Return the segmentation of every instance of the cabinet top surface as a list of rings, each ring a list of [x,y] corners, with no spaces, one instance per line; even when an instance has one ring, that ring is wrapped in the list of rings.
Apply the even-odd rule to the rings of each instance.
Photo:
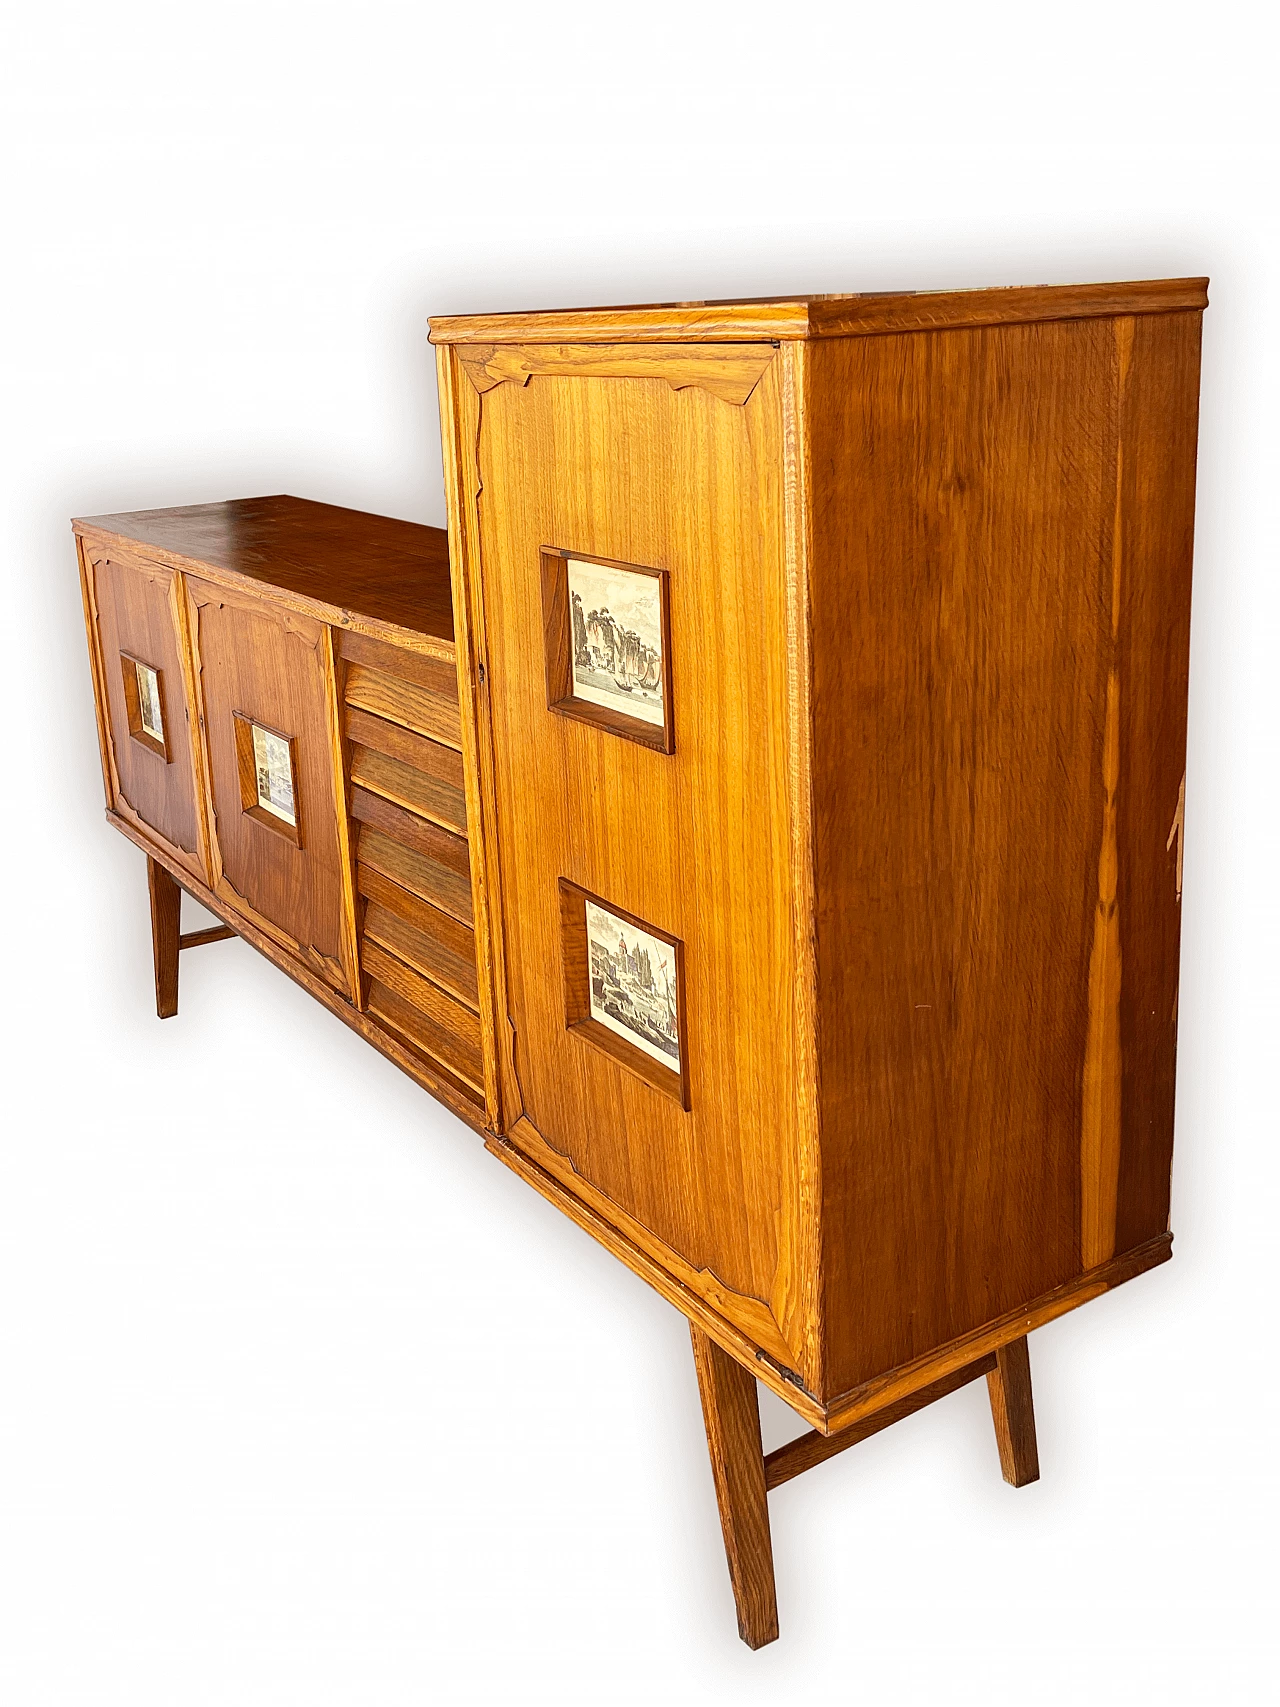
[[[268,588],[281,588],[343,614],[351,613],[450,643],[454,638],[447,538],[445,530],[282,495],[225,502],[79,518],[73,522],[75,532],[138,547],[179,567],[239,576]]]
[[[429,337],[435,344],[496,342],[757,340],[806,339],[1203,309],[1207,304],[1207,278],[1053,286],[1045,285],[939,291],[818,295],[431,317]]]

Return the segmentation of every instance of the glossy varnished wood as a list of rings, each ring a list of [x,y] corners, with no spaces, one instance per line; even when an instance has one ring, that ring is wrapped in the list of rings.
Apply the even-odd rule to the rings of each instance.
[[[814,455],[810,574],[816,638],[813,676],[818,984],[828,1391],[833,1398],[1131,1250],[1167,1227],[1179,907],[1167,838],[1183,774],[1199,315],[1177,313],[822,342],[809,351],[805,409]],[[946,1229],[947,1261],[908,1259],[928,1227]]]
[[[193,715],[185,663],[180,579],[164,567],[148,564],[123,547],[112,552],[90,540],[80,542],[90,644],[101,714],[108,801],[118,812],[159,837],[194,875],[206,875],[205,842]],[[124,659],[143,661],[161,673],[165,737],[163,752],[131,735]]]
[[[769,1518],[756,1385],[752,1376],[691,1322],[691,1337],[712,1470],[741,1637],[754,1650],[777,1639],[779,1630]]]
[[[660,378],[542,377],[477,393],[467,380],[455,389],[456,447],[472,499],[484,572],[474,622],[485,631],[486,695],[495,756],[490,775],[508,953],[497,1049],[506,1127],[513,1141],[621,1225],[645,1230],[689,1284],[711,1296],[810,1388],[818,1378],[798,1249],[801,1215],[793,1030],[751,995],[766,986],[786,1012],[796,973],[788,873],[792,851],[787,703],[784,364],[774,357],[742,406],[693,385],[675,391]],[[539,563],[543,546],[670,571],[671,657],[679,736],[674,754],[654,752],[548,710]],[[688,1111],[565,1030],[559,881],[563,878],[684,944],[690,1082]],[[724,585],[733,585],[733,624],[725,625]],[[718,912],[698,902],[711,886],[720,898]]]
[[[147,858],[147,872],[151,925],[157,1017],[162,1018],[174,1017],[178,1010],[179,957],[181,943],[180,919],[182,890],[169,871],[152,857]]]
[[[1028,1343],[1025,1335],[999,1348],[995,1356],[995,1367],[986,1375],[1002,1471],[1005,1481],[1018,1488],[1040,1479]]]
[[[337,715],[327,630],[320,624],[258,598],[190,578],[187,589],[202,720],[209,760],[209,804],[214,846],[214,889],[346,995],[355,992],[351,945],[354,939],[340,822],[341,778],[335,772],[332,720]],[[283,733],[294,742],[298,839],[288,838],[243,809],[235,719],[238,712]]]
[[[469,364],[493,370],[494,354],[485,345],[554,345],[600,343],[624,346],[633,342],[696,343],[701,340],[801,340],[913,330],[928,330],[1203,309],[1207,301],[1207,278],[1064,286],[1030,286],[975,290],[882,292],[444,316],[432,315],[430,337],[436,344],[465,346]],[[507,377],[524,377],[528,370],[517,363],[513,368]]]
[[[235,935],[248,943],[328,1010],[478,1132],[485,1129],[484,1101],[435,1061],[410,1045],[393,1027],[389,1029],[342,996],[275,937],[260,928],[239,909],[187,873],[169,850],[157,847],[153,838],[108,808],[107,822],[172,875],[180,876],[181,886],[206,908],[224,921]]]
[[[397,637],[412,645],[418,636],[452,647],[453,633],[447,537],[443,530],[287,496],[270,497],[80,518],[73,524],[77,532],[97,543],[126,542],[159,562],[236,582],[279,600],[292,595],[310,606],[313,615],[345,627],[358,620],[405,631]]]

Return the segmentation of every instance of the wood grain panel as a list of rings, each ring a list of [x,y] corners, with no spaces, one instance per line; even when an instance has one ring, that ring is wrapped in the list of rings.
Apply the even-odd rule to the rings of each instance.
[[[452,1051],[452,1040],[409,1002],[390,988],[375,981],[371,983],[368,1006],[370,1016],[406,1043],[476,1109],[483,1110],[483,1092],[447,1063],[445,1057]],[[477,1117],[473,1111],[471,1118],[475,1122]]]
[[[456,750],[415,734],[393,722],[349,707],[346,711],[345,726],[348,739],[410,766],[452,787],[462,790],[464,786],[463,756]]]
[[[781,379],[773,361],[743,408],[653,379],[537,378],[456,402],[479,413],[479,465],[469,473],[484,568],[485,665],[493,722],[495,807],[509,948],[500,1048],[514,1040],[503,1066],[504,1114],[513,1135],[542,1134],[538,1164],[573,1174],[679,1254],[694,1274],[713,1274],[718,1294],[753,1320],[787,1318],[796,1294],[799,1229],[791,1007],[794,927],[787,881],[790,859],[786,596]],[[547,711],[538,558],[543,545],[668,570],[678,751],[654,753]],[[559,879],[566,878],[684,942],[692,1114],[568,1035],[559,990]],[[812,1346],[783,1341],[786,1360],[812,1373]],[[477,442],[471,414],[456,432],[462,452]]]
[[[466,837],[465,798],[462,791],[396,759],[360,745],[351,748],[349,774],[352,784],[379,795],[393,804],[427,818],[458,836]]]
[[[400,724],[417,733],[456,748],[462,746],[457,702],[409,681],[362,664],[347,667],[344,691],[345,704]]]
[[[467,959],[453,952],[434,935],[428,934],[401,914],[379,904],[371,904],[366,911],[363,930],[364,940],[376,942],[478,1014],[478,995],[474,957]]]
[[[335,784],[333,679],[327,628],[304,617],[280,611],[259,599],[191,578],[187,584],[202,717],[210,765],[211,818],[215,827],[213,890],[300,957],[344,994],[354,995],[354,926]],[[295,740],[295,779],[300,847],[243,811],[233,714],[241,713]]]
[[[472,894],[470,882],[436,861],[405,846],[367,825],[360,829],[357,855],[359,863],[369,867],[467,926],[472,925]]]
[[[338,653],[348,663],[363,664],[383,673],[416,684],[436,696],[456,703],[458,699],[458,685],[455,665],[358,632],[340,631],[338,635]]]
[[[472,930],[447,913],[432,905],[366,864],[357,867],[357,881],[360,894],[396,915],[444,946],[451,954],[470,963],[474,963],[474,938]]]
[[[1195,315],[1138,322],[1099,320],[821,343],[810,352],[809,421],[815,444],[813,499],[814,727],[825,1280],[830,1392],[857,1385],[947,1343],[1106,1262],[1113,1252],[1121,1131],[1148,1134],[1152,1110],[1145,1088],[1120,1087],[1122,1072],[1150,1082],[1122,1035],[1126,1001],[1158,1016],[1170,1098],[1176,959],[1145,924],[1146,968],[1121,971],[1126,881],[1162,890],[1176,941],[1174,889],[1165,846],[1182,768],[1180,728],[1141,722],[1138,657],[1158,659],[1154,695],[1178,696],[1190,541],[1182,458],[1174,514],[1143,554],[1127,548],[1131,439],[1145,435],[1145,512],[1159,513],[1172,474],[1155,416],[1174,404],[1169,379],[1152,379],[1145,426],[1127,397],[1135,324],[1153,345],[1143,371],[1175,373],[1175,433],[1186,432],[1189,360],[1169,359],[1195,335]],[[1118,809],[1130,814],[1121,853]]]
[[[447,534],[444,530],[286,496],[277,496],[81,518],[72,524],[79,534],[246,591],[258,593],[343,629],[356,622],[394,631],[407,645],[430,651],[452,663],[453,627]]]
[[[483,1089],[478,1018],[375,941],[366,940],[363,946],[363,966],[368,975],[407,1002],[438,1034],[437,1045],[431,1051],[475,1088]]]
[[[1118,513],[1123,568],[1115,655],[1121,699],[1116,831],[1117,883],[1122,975],[1120,984],[1121,1114],[1112,1249],[1122,1253],[1164,1232],[1169,1224],[1174,1125],[1181,907],[1181,837],[1169,834],[1182,813],[1186,759],[1189,651],[1201,323],[1198,314],[1137,319],[1134,325],[1126,391]]]
[[[109,737],[109,759],[115,808],[159,836],[193,874],[205,876],[193,722],[176,607],[182,588],[172,571],[90,545],[86,549],[86,579],[101,668],[99,695],[105,699],[105,722]],[[140,659],[162,673],[167,757],[131,737],[121,653]]]
[[[469,854],[466,840],[431,823],[360,787],[351,789],[351,808],[353,819],[381,830],[406,847],[425,855],[460,877],[469,877]]]

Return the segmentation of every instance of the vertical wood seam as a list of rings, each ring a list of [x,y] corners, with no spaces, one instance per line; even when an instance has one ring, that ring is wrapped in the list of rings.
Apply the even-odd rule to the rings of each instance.
[[[808,1321],[800,1363],[806,1386],[817,1394],[825,1389],[825,1309],[821,1257],[821,1169],[819,1007],[817,996],[816,906],[814,860],[815,830],[811,759],[813,750],[811,560],[811,494],[805,411],[809,345],[800,342],[779,350],[783,420],[783,491],[787,597],[786,611],[788,759],[791,824],[791,903],[795,949],[793,1016],[797,1090],[796,1109],[799,1173],[796,1209],[802,1225],[792,1263],[800,1269],[791,1286],[803,1301],[798,1313]],[[790,1339],[794,1310],[775,1306],[773,1312]]]
[[[331,770],[337,836],[342,916],[340,926],[340,956],[348,975],[350,999],[356,1007],[363,1007],[360,968],[353,839],[350,826],[342,697],[339,691],[338,667],[332,627],[325,623],[322,627],[321,662],[324,685],[326,727],[330,738]]]
[[[454,614],[455,650],[463,740],[462,754],[471,864],[473,918],[481,1024],[485,1100],[491,1130],[501,1134],[515,1118],[504,1105],[506,1090],[498,1063],[498,1015],[506,1009],[500,998],[505,988],[500,877],[494,837],[495,818],[490,784],[486,783],[486,750],[492,777],[491,737],[486,699],[478,693],[478,668],[485,656],[479,562],[470,549],[475,524],[466,487],[462,449],[462,423],[456,376],[457,352],[449,345],[436,349],[449,546],[451,594]],[[494,900],[497,904],[497,928],[494,922]]]
[[[196,672],[186,577],[176,570],[171,570],[171,599],[183,685],[197,822],[198,854],[204,880],[213,888],[213,835],[210,814],[211,793],[207,785],[207,770],[202,711],[195,685]]]
[[[1089,965],[1087,1034],[1082,1084],[1080,1244],[1082,1266],[1088,1269],[1108,1260],[1115,1252],[1121,1151],[1122,1045],[1120,1022],[1122,959],[1118,892],[1118,803],[1121,732],[1120,635],[1124,565],[1124,440],[1126,395],[1134,333],[1132,316],[1115,320],[1117,423],[1114,510],[1111,535],[1110,639],[1102,761],[1103,809],[1093,937]]]

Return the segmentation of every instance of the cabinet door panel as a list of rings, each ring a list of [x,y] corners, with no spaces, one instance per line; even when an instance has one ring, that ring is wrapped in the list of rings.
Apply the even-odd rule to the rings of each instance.
[[[171,570],[108,554],[102,547],[87,546],[85,562],[99,655],[97,662],[108,732],[113,810],[157,838],[195,875],[206,879],[192,735],[193,714],[182,656],[179,580]]]
[[[781,364],[774,361],[744,406],[657,378],[534,377],[527,386],[458,387],[478,535],[505,951],[499,1060],[511,1140],[791,1368],[801,1365],[798,1250],[803,1209],[797,1187],[796,953],[790,880],[791,824]],[[551,629],[542,576],[547,550],[668,577],[675,751],[667,753],[549,707],[552,645],[571,649],[576,669],[598,613],[584,597],[585,630]],[[564,921],[565,883],[604,908],[601,940]],[[608,673],[595,661],[595,686],[636,700],[625,662]],[[642,622],[607,589],[618,627]],[[681,1032],[678,1056],[662,1026],[664,1001]],[[646,643],[661,629],[650,609]]]
[[[208,759],[215,891],[350,998],[355,989],[353,893],[337,737],[337,704],[330,634],[323,624],[194,579],[188,585],[191,626]],[[282,794],[256,785],[254,759],[267,764],[251,733],[255,726],[273,739],[268,746],[292,774]]]

